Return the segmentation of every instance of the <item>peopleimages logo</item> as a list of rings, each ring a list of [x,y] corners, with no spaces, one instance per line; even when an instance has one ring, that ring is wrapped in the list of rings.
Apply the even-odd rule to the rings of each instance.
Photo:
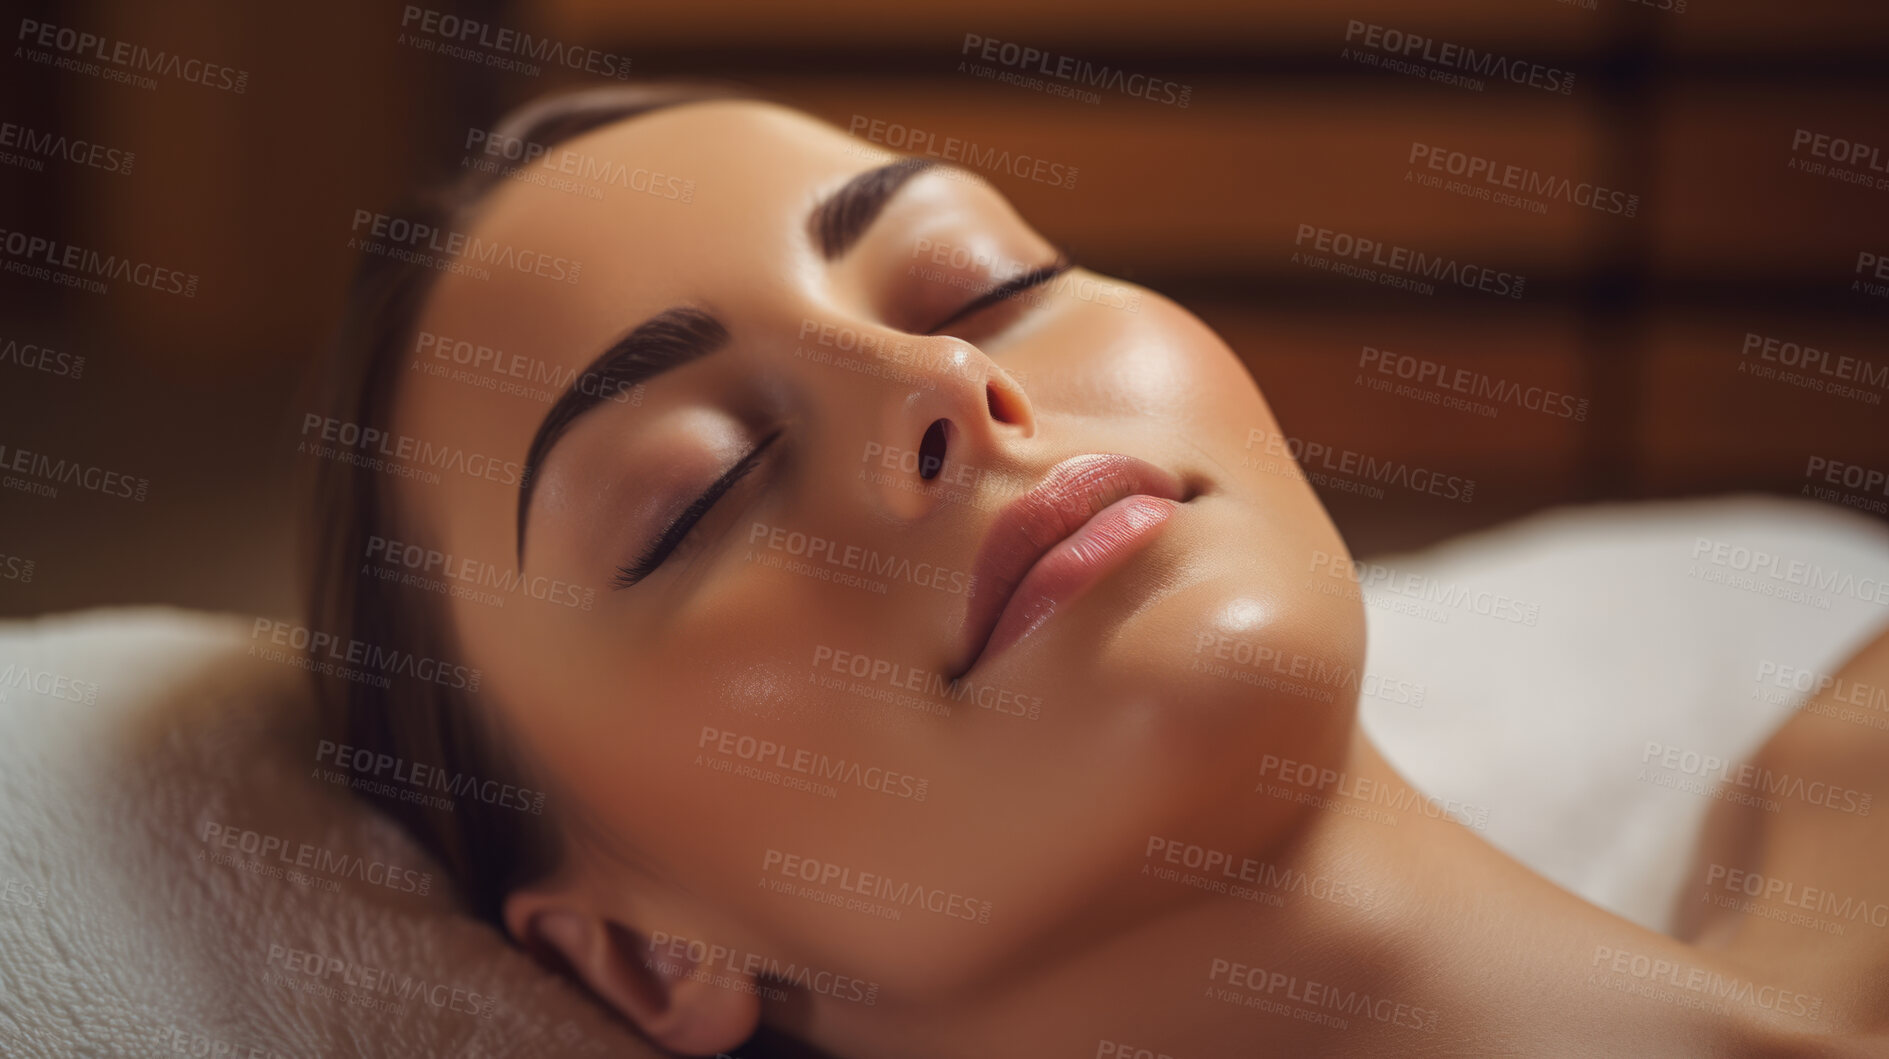
[[[1452,259],[1306,223],[1299,223],[1295,234],[1293,262],[1324,268],[1391,286],[1411,286],[1422,293],[1429,293],[1420,280],[1434,281],[1515,299],[1522,298],[1526,277]],[[1330,256],[1326,259],[1311,257],[1311,253]],[[1382,275],[1372,270],[1386,270]]]
[[[210,1036],[203,1032],[176,1027],[170,1027],[160,1032],[160,1038],[168,1044],[170,1054],[219,1059],[292,1059],[288,1055],[263,1045]]]
[[[470,798],[491,806],[542,815],[545,793],[469,773],[448,770],[435,766],[324,739],[318,742],[314,758],[317,763],[331,764],[369,784],[398,784],[415,792],[436,791],[444,796],[443,804],[422,802],[451,810],[457,800]],[[420,801],[403,796],[402,800]]]
[[[1840,895],[1822,887],[1800,885],[1792,880],[1750,872],[1714,862],[1708,869],[1706,883],[1708,887],[1716,886],[1730,893],[1788,906],[1818,915],[1855,922],[1861,920],[1877,928],[1889,928],[1889,903]],[[1842,934],[1842,926],[1833,924],[1837,929],[1828,932]],[[1803,924],[1822,927],[1813,921]]]
[[[16,157],[7,152],[18,150],[37,158],[21,159],[32,164],[24,166],[35,171],[44,171],[44,165],[38,163],[38,158],[57,158],[73,164],[128,176],[135,161],[135,153],[103,144],[36,129],[11,122],[0,122],[0,149],[0,160],[11,164]]]
[[[1615,977],[1601,982],[1624,991],[1629,979],[1652,988],[1653,992],[1638,994],[1695,1007],[1700,1000],[1732,1001],[1746,1008],[1756,1007],[1812,1021],[1820,1019],[1823,998],[1770,986],[1759,986],[1749,980],[1725,976],[1717,971],[1598,944],[1591,963],[1596,972],[1603,968]],[[1691,1001],[1662,990],[1661,985],[1700,995]]]
[[[205,821],[200,839],[206,846],[249,855],[259,860],[248,862],[232,861],[232,865],[263,874],[276,874],[270,869],[311,871],[333,878],[348,879],[404,893],[426,896],[431,892],[432,874],[364,858],[356,854],[332,850],[306,842],[293,842],[278,836],[214,821]]]
[[[531,249],[521,249],[464,232],[442,229],[424,222],[365,209],[354,210],[349,248],[395,256],[408,255],[421,264],[453,271],[476,275],[476,266],[489,266],[569,283],[577,283],[582,271],[583,263]]]
[[[1881,190],[1889,188],[1889,158],[1880,146],[1799,127],[1793,134],[1791,143],[1792,157],[1786,167],[1812,175],[1823,176],[1844,183]],[[1806,153],[1810,158],[1798,157]]]
[[[1692,544],[1691,557],[1695,562],[1688,575],[1799,601],[1808,593],[1829,593],[1889,607],[1889,579],[1867,576],[1858,577],[1850,573],[1725,541],[1699,537]],[[1700,559],[1723,571],[1746,576],[1742,579],[1719,576],[1706,577],[1706,569],[1696,564]]]
[[[1352,774],[1325,765],[1282,758],[1272,754],[1264,754],[1262,760],[1256,792],[1266,789],[1269,778],[1305,793],[1336,796],[1363,805],[1380,806],[1400,814],[1414,813],[1432,819],[1447,819],[1477,830],[1486,830],[1490,815],[1489,807],[1419,793],[1407,785]]]
[[[1889,159],[1880,147],[1820,132],[1799,128],[1793,133],[1792,148],[1794,153],[1808,147],[1809,154],[1840,164],[1854,165],[1870,171],[1889,173]]]
[[[1471,74],[1564,95],[1571,93],[1576,78],[1573,73],[1534,62],[1516,59],[1376,24],[1349,19],[1344,40],[1402,60],[1420,60],[1440,70]]]
[[[543,575],[527,575],[508,566],[455,555],[424,546],[371,535],[364,550],[365,559],[382,564],[384,580],[391,580],[459,598],[503,605],[503,598],[479,589],[491,588],[512,596],[589,611],[594,607],[595,589]]]
[[[11,905],[30,908],[43,909],[50,892],[46,889],[17,879],[10,878],[0,881],[0,905]]]
[[[1859,251],[1854,272],[1859,278],[1852,280],[1849,290],[1874,298],[1889,298],[1889,253],[1877,253],[1865,250]]]
[[[607,185],[685,204],[693,202],[695,181],[642,168],[632,168],[619,161],[561,147],[553,148],[538,142],[475,127],[469,129],[463,147],[469,153],[461,167],[496,173],[511,169],[507,176],[561,190],[573,190],[593,199],[602,198],[599,185]],[[576,183],[555,181],[555,177],[571,177]],[[535,169],[542,180],[527,175]],[[482,154],[484,158],[472,158],[473,153]]]
[[[85,74],[104,74],[100,68],[77,60],[93,60],[117,69],[105,79],[123,81],[148,90],[156,88],[156,81],[137,74],[157,74],[214,89],[244,94],[249,78],[247,71],[183,56],[50,23],[22,18],[16,41],[55,51],[71,58],[54,64]]]
[[[650,931],[647,949],[653,958],[645,961],[646,965],[663,964],[666,968],[690,967],[689,977],[698,982],[720,970],[730,976],[762,978],[795,986],[809,993],[874,1006],[880,987],[878,983],[822,970],[769,956],[669,933],[661,930]]]
[[[14,230],[0,229],[0,249],[6,257],[4,268],[6,272],[101,294],[110,292],[106,280],[124,282],[156,292],[195,298],[200,277],[180,270]]]
[[[1341,481],[1374,486],[1390,485],[1462,503],[1473,502],[1476,482],[1472,480],[1395,460],[1381,459],[1323,443],[1292,437],[1255,427],[1249,429],[1242,465],[1276,473],[1278,469],[1266,457],[1290,461],[1302,468],[1307,477],[1317,484],[1338,487]],[[1382,499],[1382,489],[1375,491],[1374,499]]]
[[[141,502],[147,498],[149,487],[148,479],[126,475],[119,472],[0,443],[0,473],[7,475],[0,479],[0,486],[49,498],[57,498],[58,486],[73,486],[102,495]]]
[[[1647,781],[1649,762],[1664,771],[1713,783],[1721,783],[1762,796],[1789,799],[1851,815],[1869,816],[1873,805],[1873,793],[1839,786],[1825,781],[1773,770],[1750,763],[1736,764],[1716,755],[1648,740],[1642,753],[1642,782]]]
[[[1875,404],[1881,404],[1881,391],[1889,390],[1889,365],[1877,364],[1848,355],[1769,335],[1746,332],[1740,350],[1739,372],[1778,379],[1800,387]],[[1877,393],[1860,388],[1872,386]],[[1781,372],[1773,364],[1787,370]]]
[[[990,922],[991,902],[972,898],[944,889],[891,878],[877,873],[856,871],[851,867],[770,848],[764,853],[763,872],[826,889],[887,903],[893,910],[914,908],[956,919],[985,924]]]
[[[1838,674],[1789,665],[1766,659],[1759,662],[1754,680],[1759,683],[1769,683],[1784,691],[1807,694],[1812,699],[1858,706],[1889,714],[1889,686],[1847,679]],[[1766,701],[1782,702],[1790,700],[1790,695]]]
[[[1078,168],[1027,154],[978,144],[974,141],[948,136],[941,138],[934,132],[856,114],[850,119],[848,132],[894,150],[941,160],[988,172],[998,172],[1067,190],[1074,190],[1079,173]]]
[[[1820,456],[1808,456],[1805,472],[1806,479],[1820,480],[1827,485],[1889,496],[1889,475],[1882,470]],[[1857,497],[1852,506],[1872,505],[1867,509],[1880,512],[1885,510],[1880,501],[1874,501],[1867,497]],[[1821,491],[1826,494],[1835,492],[1827,489]]]
[[[48,670],[36,670],[22,663],[9,662],[4,670],[0,670],[0,689],[27,689],[45,697],[87,705],[96,705],[100,685],[96,682],[76,678]],[[5,693],[0,690],[0,701],[4,701]]]
[[[486,65],[536,76],[541,71],[524,60],[565,67],[570,70],[623,80],[630,76],[631,58],[579,45],[574,45],[416,5],[405,5],[401,16],[402,43],[433,45],[425,50],[437,50],[456,58],[478,58]],[[415,34],[414,40],[408,40],[405,34]]]
[[[950,594],[969,596],[974,593],[975,575],[952,569],[927,561],[914,561],[907,557],[886,554],[862,545],[844,543],[828,538],[757,521],[751,524],[748,544],[810,563],[933,589]]]
[[[311,985],[334,987],[346,990],[335,995],[354,1004],[359,999],[417,1000],[438,1009],[489,1019],[496,1015],[497,997],[405,974],[396,975],[393,971],[309,950],[273,943],[268,947],[267,963],[281,968],[285,974],[306,976]],[[294,988],[305,983],[288,977],[276,982]]]
[[[1390,1025],[1427,1032],[1436,1029],[1440,1015],[1436,1010],[1357,990],[1305,978],[1277,969],[1270,969],[1216,956],[1210,960],[1208,982],[1224,983],[1246,994],[1209,986],[1209,994],[1219,1000],[1336,1028],[1348,1028],[1347,1016],[1367,1018]]]
[[[1846,679],[1836,674],[1802,668],[1766,659],[1759,663],[1751,697],[1770,704],[1879,730],[1889,730],[1889,687]]]
[[[544,404],[553,404],[568,390],[620,404],[641,405],[643,397],[643,384],[632,384],[604,373],[587,370],[580,374],[573,368],[428,331],[417,332],[409,370],[503,395],[521,397]]]
[[[865,790],[919,802],[926,801],[930,780],[879,766],[829,756],[823,753],[704,725],[697,744],[698,751],[836,784],[844,784]]]
[[[1040,49],[966,32],[960,56],[972,56],[985,62],[996,63],[1014,75],[1035,74],[1072,85],[1103,89],[1184,109],[1189,105],[1193,90],[1191,86],[1094,63],[1067,55],[1056,55]],[[1054,91],[1049,94],[1069,95],[1085,102],[1099,102],[1099,96],[1092,92]],[[1022,87],[1045,88],[1040,84],[1022,83]]]
[[[1413,141],[1406,162],[1435,173],[1462,178],[1463,186],[1446,185],[1444,189],[1503,205],[1512,205],[1533,213],[1547,213],[1549,199],[1607,214],[1635,217],[1641,196],[1587,182],[1576,182],[1564,177],[1548,175],[1534,169],[1424,143]],[[1426,174],[1410,171],[1420,178]]]
[[[942,672],[819,644],[813,654],[813,682],[824,687],[949,715],[950,704],[968,702],[993,713],[1031,720],[1041,719],[1043,704],[1041,697],[967,679],[953,680]],[[898,692],[915,692],[916,696],[900,696]]]
[[[1336,690],[1350,691],[1421,709],[1426,692],[1426,685],[1360,671],[1355,667],[1292,651],[1283,651],[1271,644],[1210,630],[1195,633],[1195,657],[1189,670],[1221,676],[1250,684],[1314,698],[1323,702],[1336,701]]]
[[[1227,883],[1261,888],[1274,894],[1289,893],[1355,908],[1369,909],[1375,905],[1377,898],[1374,890],[1321,875],[1315,876],[1289,866],[1278,865],[1162,836],[1150,835],[1144,853],[1145,861],[1140,873],[1173,881],[1187,881],[1197,888],[1251,898],[1229,886],[1201,885],[1205,883]],[[1199,873],[1195,876],[1162,875],[1162,864]],[[1283,901],[1266,902],[1280,908]]]
[[[1345,555],[1316,550],[1312,554],[1309,570],[1344,577],[1366,594],[1385,593],[1529,627],[1539,625],[1541,605],[1485,589],[1475,590],[1423,574],[1404,571],[1376,562],[1354,560]]]
[[[304,414],[301,433],[305,440],[298,444],[298,452],[357,465],[369,470],[420,479],[436,485],[440,479],[437,472],[448,471],[509,486],[521,485],[525,478],[524,468],[514,460],[501,460],[490,456],[313,413]]]
[[[1583,421],[1587,419],[1589,400],[1538,386],[1526,386],[1469,369],[1449,366],[1432,359],[1380,349],[1367,345],[1362,347],[1358,367],[1361,372],[1372,371],[1376,374],[1466,396],[1460,405],[1453,404],[1448,396],[1434,395],[1430,402],[1494,417],[1497,413],[1496,405],[1504,405],[1561,418]],[[1415,394],[1399,394],[1422,398],[1423,390]],[[1493,403],[1479,404],[1469,398]]]
[[[404,676],[458,690],[477,692],[482,680],[482,671],[396,649],[389,649],[357,639],[344,639],[333,634],[259,616],[252,627],[250,654],[272,660],[289,661],[300,667],[353,680],[363,679],[382,687],[390,686],[389,676]]]
[[[31,583],[36,567],[36,560],[0,553],[0,580],[12,580],[27,583]]]
[[[72,355],[29,342],[24,342],[8,337],[0,347],[0,363],[9,363],[21,369],[38,372],[77,381],[82,378],[86,360],[83,355]]]

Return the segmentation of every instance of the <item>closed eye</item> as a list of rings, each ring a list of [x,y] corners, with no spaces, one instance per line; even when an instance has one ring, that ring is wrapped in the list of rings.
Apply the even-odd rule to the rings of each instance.
[[[739,481],[756,468],[768,447],[782,435],[777,429],[720,476],[660,533],[636,561],[620,567],[611,582],[614,588],[629,588],[655,571],[686,539],[697,524]]]
[[[933,335],[989,307],[1011,299],[1060,275],[1072,268],[1074,263],[1065,255],[1059,255],[1054,262],[1012,278],[978,297],[955,311],[942,321],[922,332],[927,335]]]

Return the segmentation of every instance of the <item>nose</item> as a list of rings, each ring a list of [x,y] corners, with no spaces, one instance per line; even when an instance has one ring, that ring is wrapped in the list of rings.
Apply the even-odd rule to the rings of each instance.
[[[973,344],[947,336],[933,336],[915,342],[912,370],[903,397],[886,402],[879,434],[890,453],[896,449],[896,461],[881,460],[873,479],[881,503],[898,518],[917,518],[935,506],[945,494],[967,499],[975,491],[978,476],[997,462],[1007,441],[1032,437],[1036,431],[1035,413],[1023,386]]]

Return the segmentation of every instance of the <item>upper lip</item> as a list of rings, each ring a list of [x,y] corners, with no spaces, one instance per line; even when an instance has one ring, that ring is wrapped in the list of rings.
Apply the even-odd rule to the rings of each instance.
[[[1178,502],[1189,500],[1178,477],[1145,461],[1121,454],[1093,454],[1069,458],[1053,466],[1036,486],[997,513],[981,546],[973,567],[973,587],[966,613],[955,680],[975,665],[1017,587],[1040,558],[1087,523],[1099,511],[1130,495],[1147,495]]]

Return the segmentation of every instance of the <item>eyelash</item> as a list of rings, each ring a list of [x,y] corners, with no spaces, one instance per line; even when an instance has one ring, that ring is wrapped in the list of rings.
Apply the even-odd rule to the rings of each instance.
[[[619,568],[611,583],[617,589],[630,588],[656,570],[687,538],[699,522],[729,490],[757,467],[766,451],[782,434],[777,429],[718,478],[663,530],[637,560]]]
[[[777,430],[766,438],[714,482],[659,534],[649,547],[633,563],[619,567],[611,585],[620,590],[632,587],[655,571],[688,537],[698,523],[728,491],[758,466],[765,452],[782,433]],[[930,335],[992,306],[1014,298],[1057,277],[1074,266],[1066,255],[1059,255],[1053,262],[1013,278],[975,298],[924,333]]]
[[[1015,298],[1030,290],[1054,279],[1075,266],[1066,254],[1059,253],[1053,262],[1017,276],[980,295],[948,316],[943,321],[922,332],[927,335],[934,335],[946,328],[987,308]]]

